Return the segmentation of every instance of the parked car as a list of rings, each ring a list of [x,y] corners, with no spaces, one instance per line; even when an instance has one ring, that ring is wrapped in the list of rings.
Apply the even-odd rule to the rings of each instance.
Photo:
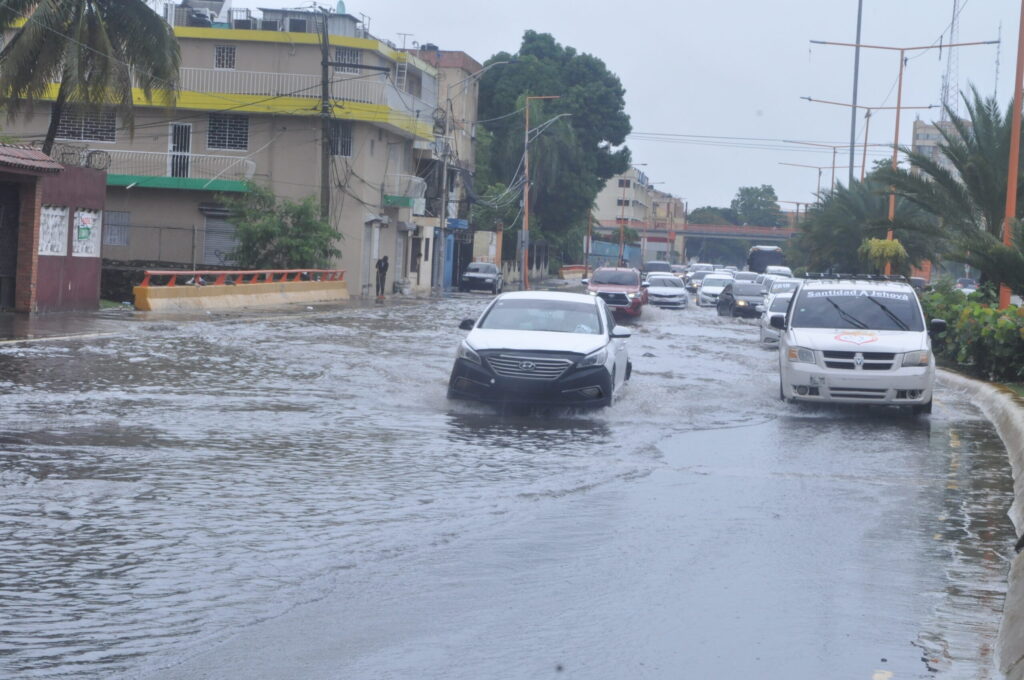
[[[697,293],[697,302],[698,306],[715,306],[721,293],[727,285],[733,281],[732,275],[727,272],[722,271],[711,273],[704,277]]]
[[[930,334],[945,330],[946,322],[937,318],[926,324],[918,297],[908,283],[872,280],[853,277],[806,280],[797,290],[785,317],[771,317],[771,326],[779,330],[780,398],[791,401],[836,402],[910,406],[915,413],[931,413],[935,366]]]
[[[479,319],[464,319],[459,328],[471,331],[459,345],[448,385],[448,398],[503,404],[591,406],[608,406],[632,372],[625,340],[631,335],[629,330],[615,324],[612,314],[601,297],[571,293],[523,291],[501,294],[492,300]]]
[[[595,270],[591,278],[583,280],[589,294],[601,297],[613,312],[634,316],[639,316],[648,299],[646,290],[642,284],[639,271],[632,268],[621,268],[603,267]]]
[[[461,277],[458,286],[459,290],[463,292],[476,289],[484,289],[496,294],[501,292],[503,285],[502,275],[496,264],[484,262],[474,262],[469,264],[466,270]]]
[[[771,346],[777,345],[779,341],[779,331],[771,325],[771,317],[784,317],[794,294],[790,292],[777,295],[760,306],[761,314],[759,329],[759,341],[762,345]]]
[[[689,296],[682,281],[678,277],[664,274],[648,276],[646,283],[648,284],[647,293],[650,304],[661,307],[666,307],[682,309],[687,307],[689,302]]]
[[[739,316],[751,318],[759,316],[760,312],[755,308],[763,302],[763,292],[761,286],[752,282],[738,282],[734,281],[727,284],[718,297],[716,305],[719,316],[729,316],[734,317]]]

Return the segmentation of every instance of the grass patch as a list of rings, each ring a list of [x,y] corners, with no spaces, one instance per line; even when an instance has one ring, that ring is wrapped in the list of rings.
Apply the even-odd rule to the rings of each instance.
[[[1007,383],[1006,386],[1015,392],[1022,397],[1024,397],[1024,383]]]
[[[109,309],[122,308],[123,304],[121,303],[123,302],[104,299],[100,299],[99,307],[101,310],[105,309]]]

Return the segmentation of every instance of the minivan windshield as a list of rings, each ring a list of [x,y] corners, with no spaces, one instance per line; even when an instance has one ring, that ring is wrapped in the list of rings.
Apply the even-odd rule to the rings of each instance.
[[[599,284],[619,285],[628,286],[635,286],[639,285],[639,279],[638,274],[634,271],[620,271],[608,269],[603,270],[599,269],[594,274],[591,280],[592,283]]]
[[[479,323],[478,328],[505,330],[538,331],[571,333],[600,334],[601,330],[598,306],[594,304],[557,300],[515,299],[498,299]]]
[[[495,265],[490,263],[470,263],[467,268],[467,273],[471,272],[476,273],[496,273],[497,270]]]
[[[795,328],[818,328],[923,331],[924,324],[917,298],[911,291],[875,290],[844,288],[840,289],[819,289],[807,290],[798,297],[792,315],[791,326]]]

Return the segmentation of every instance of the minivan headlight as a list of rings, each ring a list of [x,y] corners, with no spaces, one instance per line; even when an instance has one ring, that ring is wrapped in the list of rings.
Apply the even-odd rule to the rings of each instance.
[[[607,348],[602,348],[587,355],[581,360],[578,362],[577,367],[582,368],[593,366],[603,365],[607,358]]]
[[[465,340],[459,346],[457,353],[457,357],[476,364],[481,364],[480,356],[473,350]]]
[[[815,363],[815,360],[813,351],[809,349],[798,347],[790,347],[788,350],[787,357],[789,361],[801,363]]]
[[[922,350],[905,353],[903,357],[902,366],[905,367],[914,367],[927,366],[930,362],[931,354],[929,350]]]

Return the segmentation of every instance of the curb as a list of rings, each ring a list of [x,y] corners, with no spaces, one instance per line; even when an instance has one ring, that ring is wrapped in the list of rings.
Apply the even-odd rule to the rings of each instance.
[[[947,369],[939,369],[938,376],[942,382],[970,396],[972,401],[994,425],[1007,450],[1014,481],[1014,499],[1008,514],[1019,536],[1024,526],[1024,399],[1008,388],[967,377]],[[1003,608],[1003,617],[997,640],[996,654],[1001,672],[1010,680],[1024,680],[1024,560],[1021,553],[1015,556],[1010,564],[1007,591]]]

